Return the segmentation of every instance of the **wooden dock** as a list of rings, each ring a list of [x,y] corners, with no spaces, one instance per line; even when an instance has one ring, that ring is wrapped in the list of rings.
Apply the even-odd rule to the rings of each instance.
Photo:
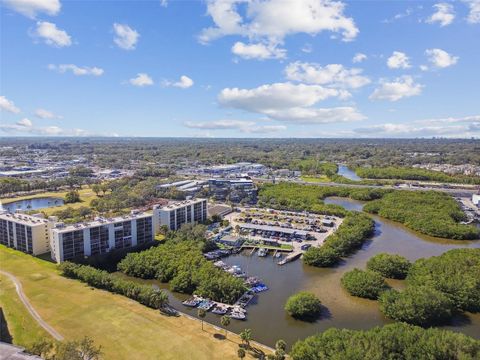
[[[278,265],[283,265],[287,263],[297,259],[298,258],[302,255],[302,252],[300,251],[295,251],[297,252],[293,252],[287,256],[282,260],[279,263],[278,261]]]

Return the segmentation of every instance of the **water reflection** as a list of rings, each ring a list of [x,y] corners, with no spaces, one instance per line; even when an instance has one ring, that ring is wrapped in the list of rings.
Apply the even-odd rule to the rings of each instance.
[[[338,175],[344,176],[345,177],[351,180],[357,181],[361,180],[361,177],[360,177],[352,170],[345,165],[339,164],[338,165]]]
[[[64,203],[63,199],[57,198],[48,197],[46,198],[36,198],[32,199],[20,200],[5,204],[3,204],[3,208],[11,212],[15,212],[17,210],[33,210],[63,205]]]

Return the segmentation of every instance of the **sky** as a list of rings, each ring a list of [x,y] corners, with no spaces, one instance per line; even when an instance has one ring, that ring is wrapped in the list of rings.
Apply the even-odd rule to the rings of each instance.
[[[0,136],[91,136],[284,138],[288,137],[407,138],[427,137],[480,138],[480,0],[436,1],[224,0],[190,1],[159,0],[135,1],[0,0]]]

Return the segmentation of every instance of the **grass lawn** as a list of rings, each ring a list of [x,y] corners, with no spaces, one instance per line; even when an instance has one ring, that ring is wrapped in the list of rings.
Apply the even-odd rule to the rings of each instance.
[[[329,177],[325,176],[301,176],[301,178],[303,181],[310,182],[318,182],[316,183],[323,182],[331,182],[331,180]]]
[[[97,345],[101,345],[106,359],[237,359],[237,351],[240,340],[236,335],[229,334],[228,340],[218,339],[213,335],[219,332],[207,325],[202,332],[200,322],[184,317],[168,317],[125,297],[89,287],[78,281],[62,277],[57,271],[55,264],[19,252],[0,245],[0,263],[3,270],[11,273],[21,281],[25,293],[41,317],[67,339],[77,339],[86,336],[92,337]],[[27,344],[27,335],[31,333],[39,337],[43,335],[34,326],[25,330],[28,323],[26,310],[13,292],[13,285],[2,280],[1,285],[0,305],[3,309],[14,343],[20,345]]]
[[[97,198],[96,194],[92,191],[90,187],[84,186],[83,188],[78,190],[80,196],[81,202],[63,205],[54,207],[39,209],[37,210],[40,211],[45,212],[48,216],[52,214],[57,211],[62,210],[68,207],[74,208],[78,208],[84,206],[88,207],[93,199]],[[31,199],[38,198],[49,197],[64,198],[68,191],[59,191],[57,192],[45,192],[32,195],[21,196],[14,198],[9,198],[1,199],[2,204],[7,204],[15,201]]]
[[[41,339],[46,338],[52,339],[48,333],[33,319],[27,309],[22,304],[16,292],[14,283],[4,275],[0,274],[0,306],[4,312],[4,316],[7,320],[8,330],[15,342],[15,343],[27,346]],[[2,339],[4,335],[2,334]]]

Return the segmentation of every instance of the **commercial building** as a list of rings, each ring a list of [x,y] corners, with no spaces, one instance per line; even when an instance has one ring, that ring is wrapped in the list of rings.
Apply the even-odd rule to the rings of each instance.
[[[256,201],[258,191],[255,185],[251,179],[239,178],[237,179],[211,179],[208,181],[209,187],[209,191],[213,197],[217,200],[228,200],[234,202],[239,202],[244,199],[250,203],[255,203]]]
[[[50,238],[51,256],[54,261],[59,262],[79,257],[89,256],[103,254],[113,250],[126,248],[154,241],[153,218],[151,214],[133,212],[129,215],[112,218],[98,218],[92,222],[69,225],[65,225],[61,223],[56,224],[50,231]]]
[[[169,230],[178,230],[183,224],[190,223],[204,223],[207,219],[208,204],[206,199],[192,199],[173,203],[162,207],[154,207],[154,214],[155,232],[159,232],[161,227],[165,224]]]
[[[0,214],[0,244],[2,244],[29,254],[37,255],[49,252],[49,231],[53,223],[39,216],[34,216],[18,213],[10,213],[6,211],[2,211]]]

